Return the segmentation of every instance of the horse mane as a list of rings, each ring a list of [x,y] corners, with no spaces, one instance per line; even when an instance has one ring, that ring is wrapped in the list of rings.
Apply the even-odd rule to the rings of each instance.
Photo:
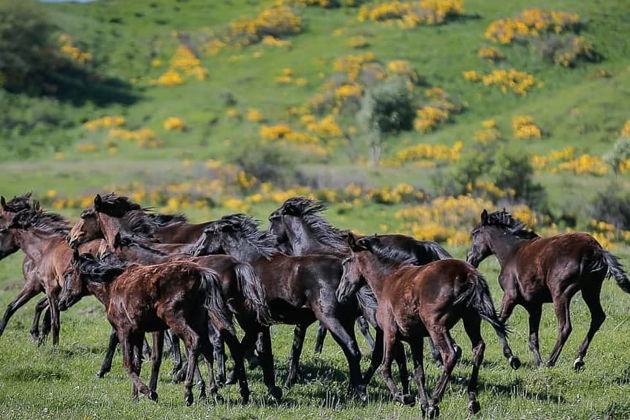
[[[494,212],[489,214],[488,217],[487,225],[497,226],[502,228],[513,235],[523,239],[531,239],[539,237],[535,232],[527,227],[527,225],[520,220],[514,217],[504,209],[503,210]]]
[[[25,209],[17,213],[13,220],[13,225],[22,229],[33,228],[45,233],[65,235],[69,233],[71,227],[68,221],[62,216],[56,213],[42,210],[38,208],[38,203],[34,201],[34,208]]]
[[[128,197],[119,195],[112,192],[101,197],[98,203],[98,212],[102,212],[110,216],[119,218],[124,216],[127,213],[134,210],[143,210],[143,208],[138,204],[130,200]],[[97,204],[95,200],[95,205]]]
[[[112,258],[108,258],[98,259],[90,254],[80,254],[78,264],[78,269],[81,274],[89,277],[90,281],[101,283],[106,282],[111,282],[125,270],[126,265]]]
[[[176,223],[187,223],[187,218],[181,214],[171,215],[155,213],[151,213],[149,209],[143,209],[140,211],[130,211],[124,215],[125,220],[130,231],[136,234],[152,237],[156,232],[156,231],[168,225]]]
[[[146,238],[133,235],[117,235],[114,243],[114,247],[137,247],[157,255],[162,256],[167,256],[168,254],[158,249],[152,247],[150,241],[148,244]]]
[[[310,229],[315,237],[316,240],[325,245],[340,251],[347,251],[347,244],[343,239],[341,231],[328,222],[325,218],[319,215],[328,208],[323,202],[303,197],[292,197],[285,201],[279,209],[281,213],[301,218]]]
[[[379,240],[374,241],[370,241],[368,249],[373,254],[380,260],[391,265],[415,265],[417,261],[415,256],[398,248],[394,248],[384,244]]]
[[[234,214],[224,216],[217,222],[223,226],[229,226],[235,235],[255,248],[256,251],[265,258],[269,258],[277,253],[276,242],[275,236],[266,230],[264,231],[259,229],[259,221],[253,217],[243,214]]]
[[[32,193],[28,192],[23,195],[19,196],[15,196],[5,204],[5,209],[11,213],[15,213],[19,212],[23,210],[31,209],[33,207],[31,200]]]

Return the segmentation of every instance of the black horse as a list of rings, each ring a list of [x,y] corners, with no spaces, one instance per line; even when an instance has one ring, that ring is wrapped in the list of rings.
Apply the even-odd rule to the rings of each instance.
[[[288,256],[276,250],[276,238],[269,232],[259,230],[257,221],[246,215],[238,214],[226,216],[208,225],[194,250],[195,255],[222,253],[231,255],[237,259],[251,264],[261,280],[273,320],[279,323],[300,325],[304,330],[317,319],[328,329],[342,349],[347,359],[350,372],[350,383],[363,402],[367,400],[367,396],[359,365],[361,355],[355,338],[353,325],[358,313],[357,303],[354,298],[344,304],[338,303],[335,293],[343,272],[342,260],[336,256],[324,255]],[[289,378],[296,375],[301,347],[292,350]],[[263,332],[263,352],[267,355],[271,355],[271,350],[268,330]],[[248,340],[252,344],[251,334],[258,331],[246,331],[244,342]],[[263,372],[273,372],[273,365],[267,367],[263,362]]]

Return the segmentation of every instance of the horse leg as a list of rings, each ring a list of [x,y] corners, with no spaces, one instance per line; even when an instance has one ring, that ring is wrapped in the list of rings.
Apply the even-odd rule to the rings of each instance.
[[[117,344],[118,344],[118,336],[116,331],[113,327],[109,339],[107,352],[101,367],[99,371],[98,371],[96,375],[99,379],[103,377],[111,370],[112,362]]]
[[[453,347],[452,340],[447,329],[439,324],[432,327],[427,328],[432,338],[434,343],[439,350],[444,363],[443,372],[435,388],[431,397],[431,404],[427,410],[427,418],[434,418],[439,416],[439,409],[438,404],[441,400],[451,375],[452,371],[457,363],[458,357],[457,353]]]
[[[250,392],[248,385],[244,362],[244,353],[241,344],[233,332],[226,329],[221,329],[221,335],[225,343],[228,347],[234,361],[234,371],[239,384],[241,396],[243,400],[243,404],[247,404],[249,400]]]
[[[572,327],[570,319],[570,314],[569,305],[572,294],[566,293],[562,295],[554,302],[554,308],[556,313],[558,325],[558,338],[547,363],[547,366],[551,367],[555,365],[564,345],[572,330]]]
[[[601,281],[600,283],[582,290],[582,296],[589,309],[591,316],[590,326],[586,336],[578,349],[577,356],[573,366],[575,370],[581,370],[584,366],[583,359],[595,334],[599,329],[605,320],[606,316],[601,305],[600,301]]]
[[[375,350],[374,349],[375,343],[373,338],[369,330],[369,325],[365,318],[362,316],[358,316],[355,322],[359,325],[359,329],[362,334],[366,340],[367,343],[371,351]]]
[[[293,386],[297,380],[299,375],[299,360],[302,350],[305,336],[308,325],[301,324],[297,324],[294,329],[294,338],[292,347],[288,362],[289,368],[288,374],[284,384],[285,388],[289,388]]]
[[[428,340],[430,351],[432,355],[434,361],[437,367],[441,367],[444,365],[443,364],[439,350],[436,348],[433,342],[429,336]]]
[[[216,379],[219,386],[223,386],[226,382],[225,348],[223,340],[220,333],[216,328],[213,323],[210,322],[208,325],[209,331],[209,341],[211,344],[213,352],[213,358],[216,359],[217,365],[217,377]]]
[[[53,339],[53,346],[57,346],[59,343],[60,321],[60,313],[58,303],[58,297],[56,292],[50,292],[48,295],[49,308],[51,315],[51,324]]]
[[[42,345],[46,340],[51,330],[51,323],[52,325],[51,316],[51,311],[49,306],[46,306],[46,308],[43,313],[44,313],[43,319],[41,324],[41,328],[39,334],[37,342],[38,345]],[[48,298],[44,298],[46,299],[46,305],[48,305]]]
[[[0,336],[2,336],[8,322],[12,315],[22,306],[26,303],[33,297],[39,293],[39,290],[29,286],[27,282],[24,286],[16,298],[8,305],[3,317],[0,321]]]
[[[157,395],[156,390],[159,377],[159,372],[161,364],[164,341],[164,331],[158,331],[153,333],[153,346],[151,358],[152,362],[152,367],[149,385],[150,390],[155,393],[156,396],[155,401],[157,401]]]
[[[512,293],[505,292],[503,296],[501,307],[499,312],[500,312],[499,318],[503,323],[507,322],[513,311],[517,303],[516,298]]]
[[[321,354],[323,347],[324,341],[327,334],[327,330],[323,325],[320,321],[320,323],[318,327],[316,339],[316,343],[314,351],[315,354]]]
[[[208,381],[210,388],[210,394],[214,397],[215,402],[219,403],[223,402],[223,398],[219,395],[218,390],[219,388],[215,379],[213,364],[214,364],[213,346],[210,341],[208,337],[202,337],[200,344],[200,350],[206,362],[208,370]]]
[[[270,336],[270,327],[263,327],[260,335],[262,347],[261,360],[263,372],[263,379],[269,393],[276,401],[280,401],[282,397],[282,389],[275,385],[275,378],[274,363],[272,347]]]
[[[480,411],[480,405],[477,399],[477,390],[479,369],[483,360],[485,348],[485,344],[481,336],[481,319],[477,314],[469,313],[468,315],[463,317],[464,327],[467,334],[471,342],[473,355],[472,362],[473,367],[467,389],[469,401],[468,408],[471,413],[475,414]]]
[[[538,335],[540,322],[542,314],[542,304],[533,304],[535,305],[528,306],[527,309],[529,316],[529,347],[533,354],[535,363],[537,367],[541,367],[543,365],[543,361],[539,349],[539,339]]]
[[[126,372],[130,378],[133,384],[132,393],[132,399],[136,399],[138,390],[150,398],[153,396],[147,386],[142,381],[139,376],[139,374],[136,370],[136,363],[134,360],[134,351],[136,347],[141,347],[142,339],[142,335],[135,337],[128,332],[122,333],[121,348],[123,359],[123,364]],[[139,346],[136,346],[135,342],[140,342]]]
[[[172,382],[177,383],[181,380],[180,376],[180,372],[182,372],[184,363],[180,347],[180,339],[178,335],[173,332],[174,331],[169,330],[171,338],[171,354],[173,362],[173,366],[170,375],[173,375]]]
[[[368,398],[360,367],[361,354],[354,334],[354,318],[349,318],[342,321],[333,316],[329,316],[324,315],[320,320],[329,331],[335,340],[342,349],[349,365],[350,377],[350,384],[358,396],[362,403],[366,403]]]
[[[405,351],[403,343],[399,340],[395,347],[394,352],[394,357],[399,368],[399,373],[402,386],[402,391],[404,395],[409,395],[409,373],[407,369]]]
[[[372,351],[371,358],[371,362],[369,367],[366,371],[364,375],[363,380],[367,386],[376,371],[383,361],[383,330],[377,326],[376,329],[376,337],[374,350]]]
[[[391,367],[394,357],[396,349],[396,346],[400,344],[397,339],[397,332],[393,324],[388,325],[384,325],[383,334],[383,348],[382,375],[391,394],[394,400],[404,404],[410,404],[411,402],[409,396],[400,392],[393,379],[391,373]]]
[[[46,297],[44,297],[37,302],[34,315],[33,322],[32,326],[30,330],[31,339],[35,342],[39,341],[40,331],[40,324],[39,326],[41,316],[44,311],[48,308],[48,301]],[[48,316],[48,322],[50,322],[50,318]],[[44,327],[42,324],[42,331]]]
[[[424,340],[423,336],[419,336],[410,340],[410,345],[415,366],[414,375],[414,379],[418,387],[418,397],[423,415],[423,418],[428,408],[428,395],[426,388],[425,374],[423,364]]]
[[[173,331],[184,341],[187,351],[187,361],[186,372],[184,380],[184,399],[187,406],[191,405],[193,403],[194,399],[192,391],[195,372],[197,365],[197,360],[200,349],[200,337],[195,330],[185,322],[183,318],[175,317],[174,319],[176,323],[169,325]]]

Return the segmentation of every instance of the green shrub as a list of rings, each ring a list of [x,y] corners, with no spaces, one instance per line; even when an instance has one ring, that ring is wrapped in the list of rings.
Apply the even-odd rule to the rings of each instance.
[[[612,149],[603,157],[606,162],[607,163],[612,166],[612,167],[615,172],[619,172],[620,163],[625,160],[630,159],[630,138],[619,138],[615,143]]]

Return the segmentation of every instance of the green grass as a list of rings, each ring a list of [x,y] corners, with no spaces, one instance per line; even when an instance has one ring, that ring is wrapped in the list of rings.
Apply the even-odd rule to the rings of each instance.
[[[313,355],[316,326],[309,329],[302,358],[305,379],[285,392],[283,401],[278,405],[268,397],[258,369],[248,371],[252,392],[252,403],[241,406],[236,386],[230,386],[220,391],[227,401],[223,406],[199,401],[190,408],[183,405],[183,386],[170,384],[170,360],[163,364],[158,390],[161,401],[156,404],[142,397],[136,404],[130,400],[130,382],[123,370],[119,353],[115,358],[112,372],[104,379],[94,378],[104,355],[109,328],[100,304],[90,296],[62,315],[61,345],[53,349],[49,343],[38,348],[28,337],[33,304],[29,304],[14,316],[0,342],[0,410],[3,419],[52,418],[265,418],[304,418],[316,416],[327,418],[411,419],[420,417],[419,407],[408,408],[392,403],[382,378],[378,373],[369,387],[370,401],[365,407],[346,395],[347,370],[342,351],[329,337],[322,355]],[[586,306],[578,295],[572,302],[573,332],[556,367],[535,369],[527,345],[527,319],[525,311],[519,306],[511,319],[511,346],[524,362],[520,370],[512,371],[502,357],[498,342],[490,327],[484,324],[483,332],[487,345],[485,358],[480,375],[479,399],[483,411],[475,418],[573,419],[628,418],[630,411],[627,395],[630,390],[630,337],[628,333],[630,296],[623,294],[611,279],[603,287],[602,303],[608,318],[594,340],[586,359],[586,370],[576,374],[571,368],[577,348],[588,328],[589,317]],[[454,338],[464,349],[463,358],[458,365],[440,406],[442,418],[467,418],[465,385],[471,368],[469,342],[459,324],[454,330]],[[0,301],[4,307],[21,287],[20,265],[22,256],[18,254],[2,262],[0,273]],[[286,376],[286,361],[292,337],[292,327],[275,325],[272,337],[278,383]],[[541,349],[547,356],[557,336],[552,306],[546,305],[541,326]],[[496,279],[498,264],[493,260],[482,264],[481,270],[487,275],[497,304],[501,295]],[[441,372],[431,363],[427,362],[428,385],[432,388]],[[630,249],[616,252],[627,261]],[[147,378],[149,365],[145,363],[142,376]],[[366,345],[361,337],[360,344],[365,353]],[[366,357],[362,364],[364,370],[369,363]],[[460,257],[465,250],[460,249],[455,251]]]

